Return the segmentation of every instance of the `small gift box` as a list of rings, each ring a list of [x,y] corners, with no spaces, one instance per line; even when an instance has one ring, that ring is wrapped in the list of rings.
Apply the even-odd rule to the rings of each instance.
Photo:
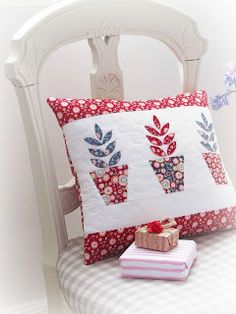
[[[168,224],[162,224],[158,221],[152,222],[143,227],[138,229],[135,233],[135,245],[138,247],[145,248],[153,250],[163,251],[165,252],[177,246],[179,238],[179,230],[172,227],[176,226],[176,222],[170,219]]]
[[[197,249],[196,243],[192,240],[179,240],[178,246],[168,252],[164,252],[149,250],[141,248],[136,247],[134,243],[120,256],[121,276],[127,278],[141,278],[173,280],[186,280],[188,276],[194,261],[196,259]]]

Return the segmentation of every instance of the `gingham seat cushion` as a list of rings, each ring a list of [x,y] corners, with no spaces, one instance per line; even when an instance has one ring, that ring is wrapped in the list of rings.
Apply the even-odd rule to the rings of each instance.
[[[83,260],[83,248],[81,239],[72,240],[65,251],[61,255],[58,260],[57,268],[60,285],[67,302],[74,313],[87,314],[113,314],[117,313],[122,314],[168,314],[172,313],[176,314],[180,313],[197,314],[236,314],[236,300],[235,296],[236,286],[236,230],[195,237],[194,239],[198,245],[198,259],[191,271],[190,275],[187,281],[181,282],[135,279],[122,279],[120,275],[119,262],[117,257],[108,259],[89,266],[84,265]]]

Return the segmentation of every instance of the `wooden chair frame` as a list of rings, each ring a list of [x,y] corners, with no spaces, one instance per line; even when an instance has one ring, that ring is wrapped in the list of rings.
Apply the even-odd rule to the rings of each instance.
[[[11,43],[11,53],[5,65],[5,72],[8,79],[13,83],[21,109],[29,151],[42,231],[43,255],[43,261],[45,277],[49,294],[59,294],[54,291],[56,279],[55,267],[58,256],[67,245],[68,239],[64,217],[79,206],[75,186],[58,186],[41,110],[39,91],[39,73],[46,59],[58,48],[71,42],[82,40],[88,40],[93,55],[93,65],[90,73],[92,97],[103,98],[123,99],[124,94],[122,72],[119,66],[117,50],[121,34],[148,36],[159,40],[166,44],[175,54],[183,67],[183,91],[188,92],[196,89],[196,82],[200,60],[207,47],[207,42],[198,32],[196,24],[190,17],[170,7],[148,0],[74,0],[64,2],[48,8],[28,21],[14,36]],[[50,304],[52,313],[61,313],[56,305]],[[58,303],[59,301],[54,299],[54,303]]]

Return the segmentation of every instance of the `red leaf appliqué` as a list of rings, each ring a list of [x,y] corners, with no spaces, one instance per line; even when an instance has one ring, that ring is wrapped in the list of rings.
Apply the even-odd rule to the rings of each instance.
[[[168,146],[167,150],[167,154],[170,155],[175,151],[176,147],[176,142],[175,141],[173,142]]]
[[[153,135],[158,136],[160,136],[160,134],[157,130],[152,127],[148,126],[145,126],[146,130]]]
[[[158,139],[158,138],[151,136],[148,135],[146,136],[149,141],[154,145],[159,146],[163,145],[162,144],[161,140]]]
[[[169,123],[167,123],[161,128],[160,135],[162,136],[166,134],[168,132],[169,128]]]
[[[174,141],[175,133],[171,132],[173,133],[168,134],[168,132],[170,128],[170,123],[165,123],[161,128],[161,124],[157,116],[153,115],[153,122],[155,126],[156,127],[149,126],[145,126],[146,130],[154,136],[146,135],[147,138],[151,144],[153,144],[150,148],[152,152],[156,155],[161,157],[171,155],[175,151],[176,147],[176,141]],[[168,145],[167,150],[166,149],[164,150],[159,147],[163,145]],[[164,139],[162,140],[157,137],[162,137],[163,135]]]
[[[161,148],[154,146],[150,146],[151,151],[156,155],[161,156],[161,157],[166,156],[166,154]]]
[[[163,141],[163,144],[167,145],[168,144],[169,144],[173,141],[175,134],[173,133],[168,134],[170,135],[166,135]]]
[[[153,119],[154,124],[157,128],[158,129],[162,128],[161,127],[161,125],[159,120],[154,114]]]

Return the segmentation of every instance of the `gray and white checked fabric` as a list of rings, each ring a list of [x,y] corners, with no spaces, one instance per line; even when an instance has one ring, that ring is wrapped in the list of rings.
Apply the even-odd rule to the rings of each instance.
[[[190,314],[236,314],[236,230],[232,230],[198,237],[194,238],[198,245],[198,259],[195,263],[190,273],[188,280],[184,282],[136,279],[125,279],[120,277],[120,271],[118,258],[112,258],[87,266],[83,264],[83,248],[81,239],[77,239],[70,241],[68,246],[58,259],[57,269],[60,285],[65,298],[73,313],[88,314],[169,314],[185,313]]]

